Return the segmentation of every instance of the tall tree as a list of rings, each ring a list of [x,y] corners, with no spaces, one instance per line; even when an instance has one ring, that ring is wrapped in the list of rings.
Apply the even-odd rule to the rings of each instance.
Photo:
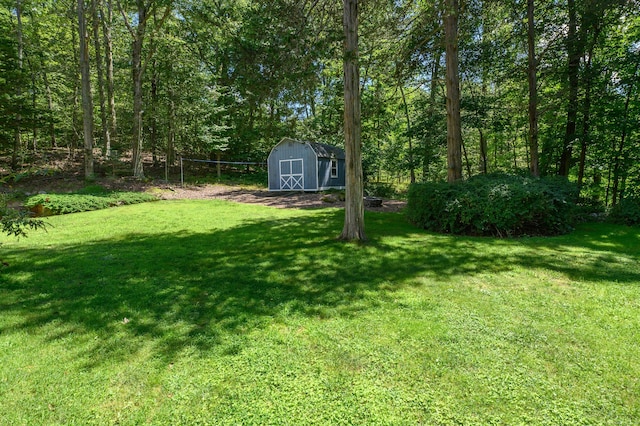
[[[538,128],[537,95],[537,61],[535,49],[535,29],[534,10],[535,12],[534,0],[527,0],[527,13],[528,67],[529,105],[528,109],[529,121],[529,139],[530,161],[530,171],[533,176],[539,176]]]
[[[132,37],[131,61],[133,86],[133,115],[132,136],[133,176],[137,178],[144,178],[144,174],[142,158],[143,145],[142,130],[143,100],[143,79],[147,64],[153,54],[153,50],[149,50],[149,55],[143,59],[143,47],[149,22],[155,14],[156,9],[160,6],[157,1],[153,0],[135,0],[136,20],[135,24],[129,20],[125,11],[119,3],[121,13],[128,29]],[[154,21],[155,27],[153,31],[158,31],[171,11],[171,5],[167,5],[163,17],[158,21]]]
[[[78,27],[79,43],[79,62],[81,73],[81,81],[83,124],[84,156],[84,174],[86,178],[92,177],[94,173],[93,144],[93,108],[91,92],[91,79],[89,63],[89,39],[86,23],[86,16],[84,0],[77,0]]]
[[[445,0],[444,26],[445,32],[446,64],[446,96],[447,118],[447,180],[451,183],[462,179],[462,137],[460,111],[460,94],[458,60],[458,25],[459,5],[458,0]]]
[[[105,94],[104,85],[104,75],[102,51],[100,39],[100,29],[99,10],[101,7],[101,0],[92,0],[91,3],[93,36],[94,40],[95,60],[97,75],[97,83],[100,112],[101,128],[103,143],[103,153],[108,156],[109,154],[111,144],[110,137],[110,129],[107,122],[107,115]]]
[[[580,40],[577,32],[578,24],[576,4],[576,0],[567,0],[569,21],[568,26],[567,44],[568,60],[569,95],[567,107],[567,118],[565,132],[564,143],[558,173],[561,176],[568,176],[572,161],[573,146],[576,138],[576,132],[578,105],[579,73],[580,62],[582,54],[580,45]]]
[[[364,225],[364,199],[362,161],[361,157],[360,96],[358,60],[358,0],[343,0],[344,54],[343,58],[344,76],[344,127],[346,160],[345,165],[346,169],[345,173],[346,181],[345,217],[344,226],[339,239],[350,241],[362,241],[366,240]]]
[[[106,78],[106,82],[108,110],[109,145],[106,146],[106,155],[110,157],[112,141],[117,140],[117,119],[115,105],[114,74],[113,49],[113,45],[111,33],[111,29],[113,22],[113,0],[106,0],[106,12],[104,7],[99,7],[100,17],[100,21],[102,22],[105,54]]]
[[[16,33],[17,35],[18,69],[21,74],[23,67],[24,45],[22,22],[22,7],[21,0],[16,0],[16,7],[15,9],[17,21]],[[16,124],[14,130],[14,142],[12,156],[12,161],[11,165],[14,170],[17,168],[18,162],[18,153],[21,148],[21,125],[22,115],[18,112],[16,116]],[[22,86],[18,85],[16,88],[18,100],[22,97]]]

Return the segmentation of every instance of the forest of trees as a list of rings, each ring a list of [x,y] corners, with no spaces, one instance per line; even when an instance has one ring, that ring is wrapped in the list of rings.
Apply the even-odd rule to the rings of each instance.
[[[84,159],[84,175],[92,175],[94,161],[108,159],[112,152],[129,153],[131,176],[144,177],[143,154],[174,164],[178,155],[264,162],[272,146],[284,136],[344,145],[344,62],[343,1],[329,0],[0,0],[0,151],[3,173],[28,167],[33,156],[55,148]],[[408,180],[427,181],[463,179],[476,174],[499,172],[566,176],[580,184],[584,194],[612,205],[627,193],[640,191],[640,2],[633,0],[363,0],[359,2],[359,75],[363,172],[368,181]]]

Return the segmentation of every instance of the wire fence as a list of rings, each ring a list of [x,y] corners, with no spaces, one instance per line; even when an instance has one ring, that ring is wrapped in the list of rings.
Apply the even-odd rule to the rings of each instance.
[[[220,172],[220,165],[232,165],[250,166],[252,165],[257,166],[266,167],[266,162],[260,162],[238,161],[229,161],[207,160],[186,158],[180,157],[180,166],[181,186],[184,186],[184,163],[186,162],[203,163],[214,164],[218,166],[218,175]]]

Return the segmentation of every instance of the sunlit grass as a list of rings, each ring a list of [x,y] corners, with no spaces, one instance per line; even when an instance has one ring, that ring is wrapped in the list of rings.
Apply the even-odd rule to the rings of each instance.
[[[215,201],[165,201],[156,203],[49,218],[49,229],[17,241],[1,237],[0,258],[9,265],[0,271],[0,424],[637,424],[640,417],[640,229],[605,225],[585,225],[568,236],[514,240],[452,237],[425,233],[406,224],[401,214],[367,214],[367,232],[371,240],[366,246],[337,242],[342,220],[341,210],[285,210]]]

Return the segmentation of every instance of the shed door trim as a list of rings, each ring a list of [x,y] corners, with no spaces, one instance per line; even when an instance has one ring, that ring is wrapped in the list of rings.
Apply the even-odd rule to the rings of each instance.
[[[291,159],[279,160],[280,184],[280,190],[304,190],[304,162],[302,158],[297,159]],[[298,167],[298,162],[299,164],[299,170]]]

